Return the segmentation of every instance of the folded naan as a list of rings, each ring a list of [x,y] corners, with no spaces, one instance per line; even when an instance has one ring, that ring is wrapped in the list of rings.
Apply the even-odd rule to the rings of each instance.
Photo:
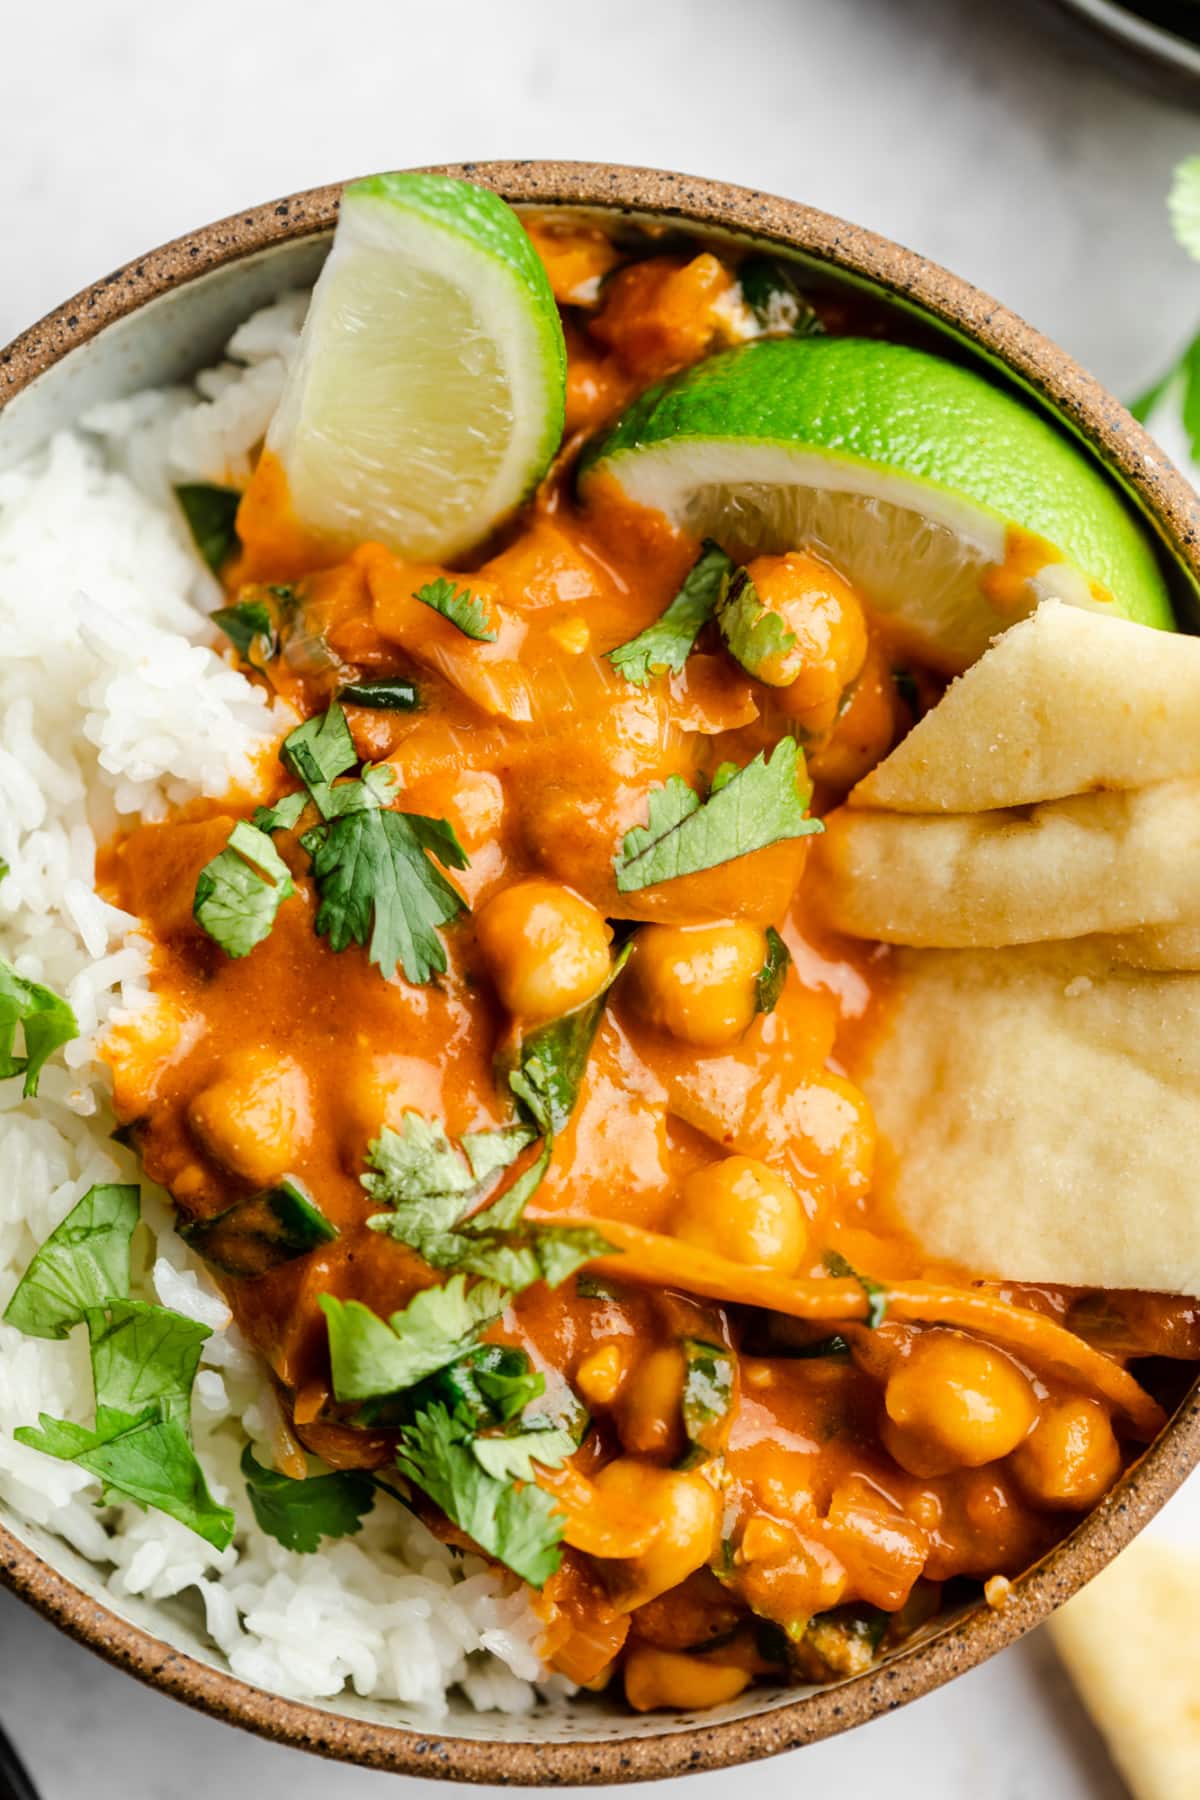
[[[887,1198],[925,1250],[981,1274],[1086,1287],[1133,1288],[1200,1295],[1200,1202],[1197,1197],[1197,1122],[1200,1118],[1200,973],[1151,973],[1115,964],[1103,948],[1091,942],[984,951],[897,951],[894,984],[876,1043],[851,1070],[872,1103],[884,1143]]]
[[[1200,772],[1200,638],[1163,632],[1110,615],[1051,600],[996,639],[984,655],[962,675],[892,753],[856,786],[851,804],[911,813],[959,813],[1026,805],[1101,788],[1135,788]]]
[[[1104,935],[1108,953],[1146,968],[1200,967],[1200,638],[1162,632],[1095,611],[1050,602],[1002,635],[828,819],[809,861],[813,900],[828,922],[848,934],[909,946],[983,948]]]

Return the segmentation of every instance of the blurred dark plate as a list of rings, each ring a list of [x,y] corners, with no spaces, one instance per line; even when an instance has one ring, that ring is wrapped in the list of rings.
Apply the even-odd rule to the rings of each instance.
[[[24,1766],[10,1741],[0,1727],[0,1800],[39,1800],[38,1794]]]
[[[1137,5],[1120,4],[1118,0],[1042,0],[1043,10],[1051,12],[1078,43],[1087,42],[1094,53],[1115,72],[1154,87],[1157,91],[1194,107],[1200,105],[1200,0],[1139,0]]]

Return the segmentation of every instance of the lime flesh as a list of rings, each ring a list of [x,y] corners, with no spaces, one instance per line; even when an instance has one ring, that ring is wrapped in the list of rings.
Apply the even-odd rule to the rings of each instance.
[[[413,559],[447,560],[477,544],[528,495],[546,469],[561,436],[565,390],[565,351],[560,320],[542,265],[514,214],[496,195],[465,182],[413,173],[373,177],[347,187],[331,252],[314,291],[297,358],[266,442],[286,473],[292,509],[302,524],[317,536],[348,546],[370,537]]]
[[[976,660],[996,633],[1050,597],[1108,610],[1158,628],[1174,626],[1166,589],[1148,539],[1102,473],[1044,418],[967,369],[904,346],[849,337],[757,342],[716,356],[641,397],[584,460],[582,486],[605,473],[632,499],[739,554],[809,547],[828,557],[893,624],[898,637],[933,666],[954,674]]]

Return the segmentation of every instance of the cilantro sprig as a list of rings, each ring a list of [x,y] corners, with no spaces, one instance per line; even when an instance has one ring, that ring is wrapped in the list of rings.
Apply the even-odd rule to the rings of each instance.
[[[521,1485],[492,1473],[479,1458],[478,1448],[483,1442],[468,1425],[435,1401],[402,1430],[398,1464],[402,1474],[425,1493],[476,1544],[539,1590],[560,1565],[564,1518],[553,1498],[530,1480]],[[544,1456],[554,1457],[555,1446],[545,1445]]]
[[[210,1330],[176,1312],[129,1298],[130,1243],[138,1217],[138,1189],[123,1183],[92,1187],[35,1254],[6,1310],[5,1321],[29,1335],[60,1338],[81,1322],[87,1327],[95,1396],[95,1420],[90,1427],[42,1413],[37,1427],[19,1427],[13,1435],[22,1445],[77,1464],[101,1482],[101,1504],[129,1501],[167,1513],[221,1550],[233,1540],[234,1515],[210,1494],[191,1441],[190,1396],[201,1350]]]
[[[511,1294],[497,1283],[483,1279],[468,1287],[465,1275],[457,1273],[444,1285],[424,1289],[386,1321],[360,1302],[323,1294],[318,1301],[326,1317],[335,1397],[344,1403],[403,1392],[453,1362],[476,1344],[480,1331],[500,1317],[506,1308]]]
[[[723,583],[732,575],[735,564],[712,539],[706,539],[681,587],[660,618],[632,639],[608,652],[609,660],[628,682],[644,687],[653,676],[682,671],[703,626],[713,617]]]
[[[211,571],[216,574],[238,546],[236,518],[241,496],[239,490],[215,484],[196,482],[177,485],[174,491],[198,552]]]
[[[354,779],[342,779],[360,762],[343,708],[335,701],[324,714],[313,716],[286,736],[279,755],[285,767],[304,785],[302,790],[256,810],[253,823],[238,821],[225,848],[200,872],[193,909],[196,920],[232,958],[246,955],[271,932],[280,905],[296,891],[289,869],[272,843],[271,832],[296,829],[310,804],[318,819],[301,837],[318,896],[313,928],[338,952],[359,943],[387,979],[401,966],[409,982],[426,984],[448,967],[441,929],[466,910],[465,902],[441,870],[466,868],[468,860],[449,822],[390,809],[397,785],[395,771],[386,764],[364,766]]]
[[[784,737],[767,758],[763,752],[733,775],[721,770],[706,801],[678,775],[648,795],[648,824],[628,830],[614,862],[617,890],[628,892],[710,868],[778,842],[822,831],[823,825],[805,813],[811,791],[797,742]]]
[[[766,955],[762,966],[755,977],[756,1011],[766,1014],[772,1012],[780,999],[792,961],[792,957],[787,945],[777,930],[772,926],[768,926],[765,933],[766,943]]]
[[[685,1371],[681,1402],[683,1422],[689,1446],[679,1466],[691,1468],[717,1454],[723,1447],[733,1406],[736,1383],[736,1365],[732,1354],[725,1346],[687,1337],[682,1343]]]

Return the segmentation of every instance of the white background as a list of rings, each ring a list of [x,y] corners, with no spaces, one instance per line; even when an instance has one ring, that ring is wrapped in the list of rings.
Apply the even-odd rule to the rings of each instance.
[[[1200,119],[1118,82],[1013,0],[520,0],[202,0],[0,0],[0,344],[75,290],[161,240],[275,194],[374,169],[465,158],[544,156],[642,162],[716,176],[801,198],[880,230],[943,262],[1024,313],[1125,396],[1145,382],[1200,322],[1200,272],[1173,248],[1161,204],[1174,160],[1200,148]],[[0,1596],[0,1713],[51,1800],[229,1800],[286,1793],[293,1800],[369,1800],[395,1786],[389,1778],[317,1763],[206,1722],[105,1668],[6,1596]],[[894,1717],[752,1771],[691,1778],[686,1800],[726,1800],[751,1782],[764,1799],[828,1791],[918,1800],[1119,1800],[1123,1792],[1040,1637]]]

